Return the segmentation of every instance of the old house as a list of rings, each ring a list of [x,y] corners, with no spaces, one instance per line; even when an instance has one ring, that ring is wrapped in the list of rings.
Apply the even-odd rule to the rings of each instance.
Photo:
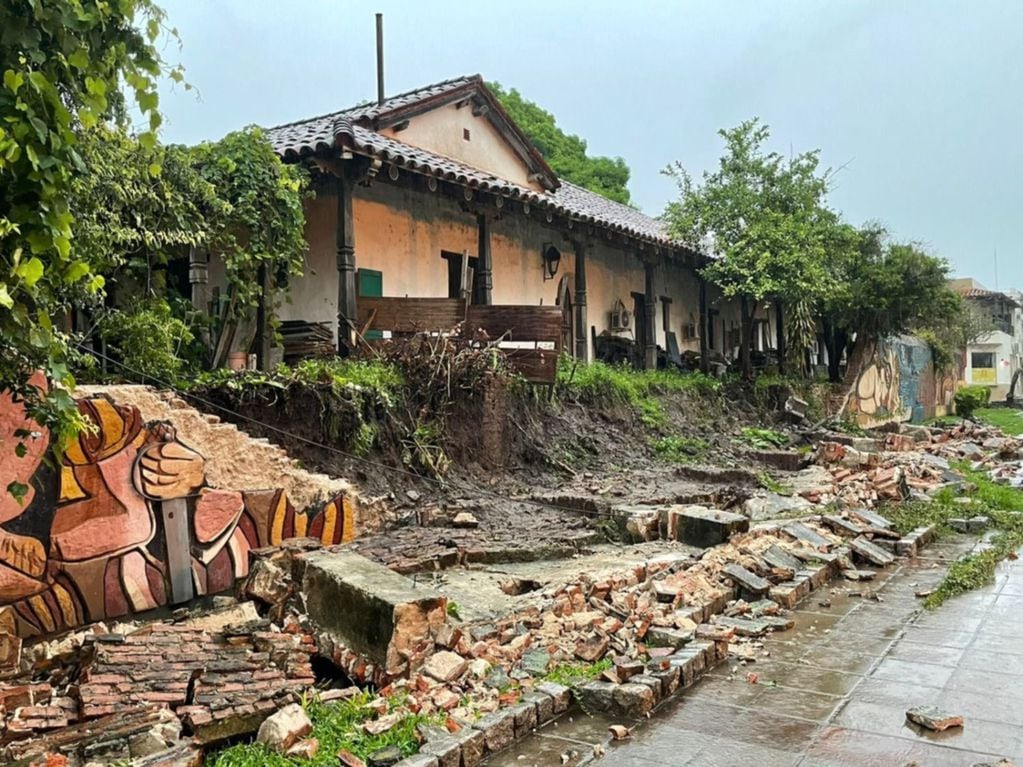
[[[696,273],[706,258],[670,239],[659,220],[558,178],[477,75],[442,82],[368,104],[267,129],[267,136],[284,161],[305,163],[312,173],[315,197],[307,202],[307,261],[304,275],[289,284],[290,299],[279,307],[287,353],[288,333],[315,324],[321,336],[343,347],[359,332],[375,338],[401,326],[441,331],[465,307],[513,306],[558,308],[560,349],[582,359],[629,359],[648,368],[704,346],[711,360],[733,359],[739,343],[739,313]],[[754,350],[774,348],[775,332],[768,306],[759,309]],[[217,283],[216,261],[210,263],[211,282]]]

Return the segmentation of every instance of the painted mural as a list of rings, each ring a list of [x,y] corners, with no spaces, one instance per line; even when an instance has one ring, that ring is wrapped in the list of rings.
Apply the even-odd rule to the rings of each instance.
[[[79,410],[92,427],[69,445],[59,466],[50,465],[49,436],[26,416],[24,406],[4,391],[0,396],[0,571],[0,629],[23,637],[51,633],[97,620],[115,618],[227,590],[248,573],[249,550],[279,544],[286,538],[312,536],[330,546],[353,538],[352,500],[344,496],[331,499],[320,508],[296,510],[281,489],[241,491],[208,487],[205,474],[205,459],[165,422],[144,423],[138,410],[98,395],[77,401]],[[19,500],[5,490],[12,481],[28,486],[28,493]],[[20,440],[25,454],[16,456],[13,448]]]
[[[920,421],[948,413],[958,378],[954,373],[945,374],[935,370],[930,346],[913,336],[900,336],[882,340],[876,344],[855,381],[848,405],[849,413],[855,416],[858,425],[868,427],[894,421]]]

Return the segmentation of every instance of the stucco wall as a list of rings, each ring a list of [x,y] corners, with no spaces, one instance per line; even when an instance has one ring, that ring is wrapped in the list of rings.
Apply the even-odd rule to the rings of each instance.
[[[375,183],[368,187],[357,187],[354,207],[356,267],[382,271],[384,296],[446,297],[448,289],[447,263],[441,256],[442,251],[477,253],[478,237],[476,217],[441,195],[412,190],[395,184]],[[500,304],[556,305],[561,281],[565,279],[574,300],[575,251],[562,232],[510,208],[491,224],[493,302]],[[307,203],[307,237],[309,244],[305,274],[290,283],[290,299],[279,308],[280,319],[298,319],[330,323],[336,329],[337,274],[336,267],[336,198],[326,192]],[[633,306],[632,292],[645,292],[644,266],[637,255],[597,238],[589,248],[586,267],[588,323],[598,334],[609,327],[609,315],[619,298],[631,313]],[[698,283],[692,270],[673,264],[661,264],[655,269],[654,287],[657,300],[655,324],[657,344],[663,348],[666,342],[660,297],[671,298],[670,325],[682,348],[699,348],[698,340],[684,341],[682,329],[691,315],[698,320]],[[544,243],[553,243],[562,253],[559,269],[554,279],[544,280],[541,255]]]
[[[992,401],[1004,401],[1015,369],[1013,364],[1014,356],[1013,351],[1014,337],[1000,330],[986,335],[967,348],[965,359],[964,381],[969,385],[982,385],[990,388]],[[972,352],[991,352],[994,356],[994,369],[974,369],[972,365]]]
[[[408,126],[400,131],[385,129],[379,132],[400,141],[462,162],[470,166],[493,173],[496,177],[540,191],[539,185],[529,180],[527,166],[485,116],[474,117],[471,104],[461,107],[451,104],[411,118]],[[465,131],[469,132],[467,139]]]

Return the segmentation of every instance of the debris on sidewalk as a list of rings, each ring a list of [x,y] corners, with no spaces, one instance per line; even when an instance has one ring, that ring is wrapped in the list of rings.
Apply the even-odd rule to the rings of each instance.
[[[934,706],[925,705],[912,708],[906,711],[906,718],[911,722],[933,731],[943,731],[955,727],[963,727],[964,722],[961,716],[952,714]]]

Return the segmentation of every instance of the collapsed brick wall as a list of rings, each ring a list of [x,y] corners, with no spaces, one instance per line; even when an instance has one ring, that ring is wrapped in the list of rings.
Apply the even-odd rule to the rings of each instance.
[[[27,416],[24,405],[8,392],[0,393],[0,450],[8,451],[0,462],[0,487],[22,488],[22,493],[0,492],[0,636],[25,637],[52,634],[91,622],[122,617],[225,591],[248,573],[249,551],[307,535],[329,545],[353,539],[357,515],[354,497],[346,483],[302,472],[279,449],[252,441],[237,429],[188,408],[185,419],[148,420],[137,405],[115,400],[105,392],[94,391],[77,399],[78,410],[89,426],[65,450],[59,467],[48,466],[50,434]],[[246,465],[255,472],[273,462],[275,479],[288,478],[289,489],[300,485],[304,505],[294,504],[286,487],[259,488],[252,479],[240,487],[216,486],[211,478],[233,477],[245,483],[244,475],[222,466],[229,461]],[[230,445],[234,451],[218,450],[215,458],[202,454],[200,446]],[[160,400],[151,389],[132,387],[149,398]],[[187,409],[171,401],[167,408]],[[33,383],[46,387],[41,376]]]

